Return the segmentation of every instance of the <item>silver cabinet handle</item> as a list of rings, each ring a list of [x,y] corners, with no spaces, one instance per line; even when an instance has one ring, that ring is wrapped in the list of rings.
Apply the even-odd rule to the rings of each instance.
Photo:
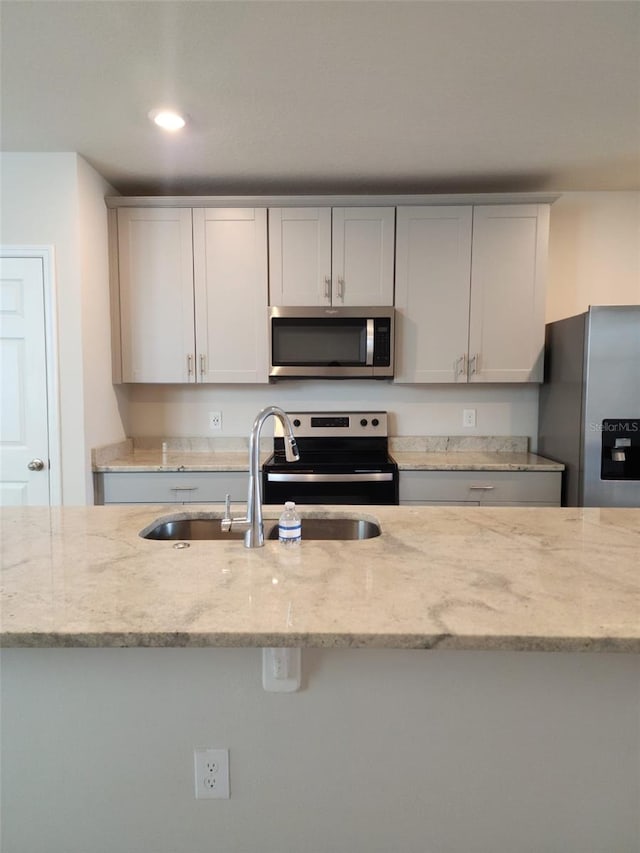
[[[338,295],[340,299],[344,302],[345,292],[345,283],[344,278],[340,277],[338,279]]]
[[[174,487],[170,487],[170,490],[175,491],[194,491],[198,490],[198,486],[176,486]]]
[[[31,471],[41,471],[45,468],[45,463],[40,458],[34,458],[27,464],[27,468]]]
[[[204,377],[206,372],[206,357],[204,354],[200,354],[200,373],[201,377]]]
[[[485,491],[492,490],[496,487],[493,485],[483,485],[477,484],[479,485],[470,485],[469,488],[471,490],[481,490]]]
[[[324,294],[325,298],[329,301],[331,300],[331,277],[326,275],[324,279],[325,289]]]
[[[454,373],[456,378],[462,376],[466,376],[467,370],[467,354],[463,353],[454,363]]]
[[[191,377],[193,373],[193,355],[188,353],[187,358],[187,367],[188,377]]]
[[[476,352],[469,360],[469,374],[471,375],[476,374],[479,370],[479,364],[480,354]]]

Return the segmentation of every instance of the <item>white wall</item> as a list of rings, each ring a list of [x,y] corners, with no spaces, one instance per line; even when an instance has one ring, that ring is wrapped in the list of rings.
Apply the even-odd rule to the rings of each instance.
[[[640,192],[573,192],[564,194],[551,208],[549,263],[549,280],[546,318],[548,322],[584,312],[591,305],[640,304]]]
[[[640,658],[636,655],[370,650],[304,650],[305,689],[295,694],[267,694],[261,688],[260,653],[254,649],[7,649],[2,652],[2,853],[177,853],[602,853],[636,853],[640,847],[638,804],[640,793]],[[195,746],[229,747],[231,763],[231,800],[195,801],[193,791],[192,753]]]
[[[382,381],[349,381],[285,381],[269,385],[196,387],[164,386],[128,386],[127,392],[129,401],[127,428],[130,435],[149,436],[248,435],[255,415],[264,405],[277,404],[286,410],[381,409],[390,411],[390,433],[396,435],[529,435],[533,444],[537,437],[537,386],[402,386]],[[208,414],[210,410],[222,411],[223,428],[220,434],[208,431]],[[462,427],[462,410],[470,406],[477,409],[477,427],[472,429]]]
[[[115,191],[83,158],[78,157],[78,212],[82,298],[82,346],[85,446],[84,450],[87,503],[93,503],[93,490],[90,455],[92,448],[123,439],[125,435],[120,409],[123,399],[120,387],[114,387],[112,381],[107,210],[103,199]]]
[[[3,153],[0,157],[2,181],[0,242],[4,245],[51,245],[54,249],[57,313],[61,434],[62,499],[65,504],[93,503],[93,496],[88,463],[90,450],[94,443],[119,440],[124,433],[106,364],[110,364],[108,299],[106,211],[102,211],[104,193],[114,193],[76,153]]]

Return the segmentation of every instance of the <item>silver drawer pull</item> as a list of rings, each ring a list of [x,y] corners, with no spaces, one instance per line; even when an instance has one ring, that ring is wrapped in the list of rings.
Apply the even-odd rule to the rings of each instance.
[[[471,490],[492,490],[496,487],[493,485],[470,485],[469,488]]]
[[[194,491],[198,490],[198,486],[174,486],[169,488],[171,489],[169,490],[176,491]]]

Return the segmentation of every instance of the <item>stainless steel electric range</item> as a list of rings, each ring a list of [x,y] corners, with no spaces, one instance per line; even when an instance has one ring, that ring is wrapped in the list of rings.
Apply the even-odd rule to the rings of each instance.
[[[300,504],[398,504],[398,468],[388,449],[387,413],[383,411],[332,412],[289,412],[300,455],[299,461],[291,463],[285,460],[284,445],[280,426],[276,424],[273,455],[263,464],[263,503],[268,504],[282,504],[288,499]]]

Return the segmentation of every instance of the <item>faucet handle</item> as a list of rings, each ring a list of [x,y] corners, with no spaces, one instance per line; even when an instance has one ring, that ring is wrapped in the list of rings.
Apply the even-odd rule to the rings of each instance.
[[[291,462],[298,461],[300,458],[297,442],[293,434],[288,435],[290,436],[285,436],[284,440],[285,450],[285,457],[287,462]]]

